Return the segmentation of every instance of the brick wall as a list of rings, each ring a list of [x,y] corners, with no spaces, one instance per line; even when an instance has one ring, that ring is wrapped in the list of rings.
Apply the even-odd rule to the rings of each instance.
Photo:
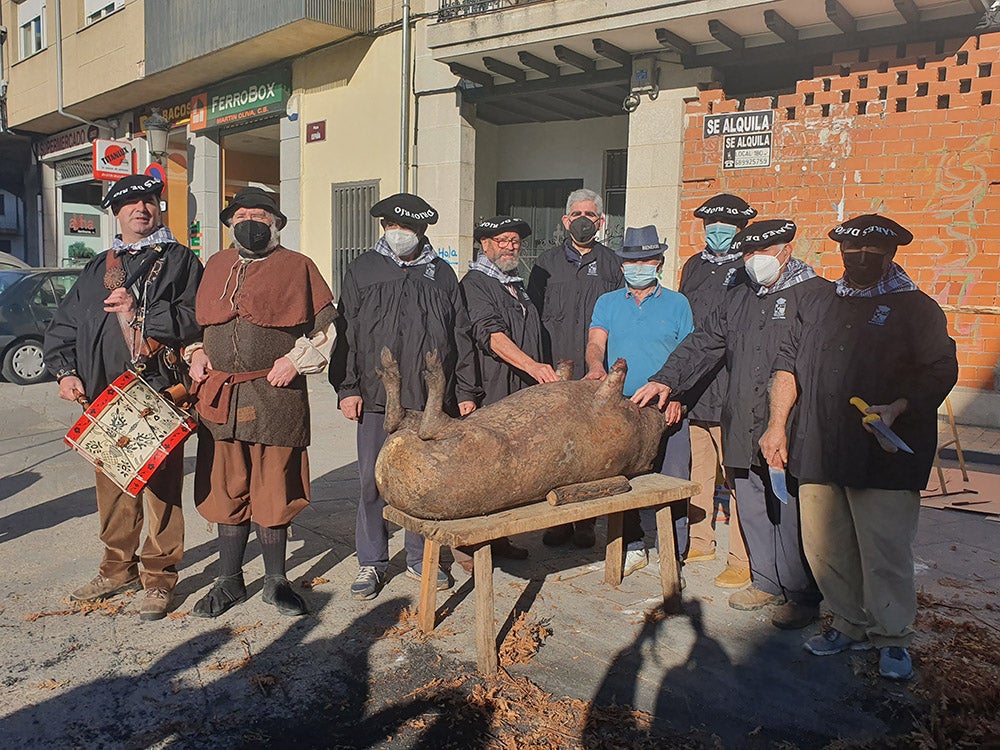
[[[858,214],[877,212],[891,216],[912,231],[916,239],[897,254],[897,259],[919,286],[943,305],[960,308],[948,314],[951,333],[958,343],[961,385],[994,390],[994,368],[1000,358],[1000,315],[965,311],[971,307],[997,307],[1000,284],[1000,32],[967,39],[872,48],[836,54],[831,65],[815,69],[813,79],[800,81],[794,94],[736,101],[719,89],[706,91],[687,105],[683,181],[682,257],[702,249],[702,225],[690,214],[702,201],[721,191],[743,196],[766,218],[791,217],[799,225],[795,252],[829,279],[841,274],[838,247],[825,234],[842,219]],[[703,138],[704,115],[739,111],[774,109],[772,164],[767,168],[723,170],[723,137]]]

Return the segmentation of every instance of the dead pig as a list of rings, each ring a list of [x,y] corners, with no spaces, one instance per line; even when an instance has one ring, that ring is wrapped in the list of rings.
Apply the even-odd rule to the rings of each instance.
[[[385,429],[390,434],[378,457],[375,469],[376,483],[385,502],[415,517],[436,520],[479,516],[541,500],[553,488],[620,475],[630,477],[650,471],[667,427],[662,414],[653,407],[641,409],[621,395],[627,367],[619,358],[604,381],[572,381],[567,368],[556,368],[564,381],[525,388],[460,420],[442,412],[445,377],[436,353],[427,354],[424,375],[428,388],[427,406],[423,412],[404,411],[400,405],[400,375],[396,361],[387,349],[383,349],[381,374],[387,394]]]

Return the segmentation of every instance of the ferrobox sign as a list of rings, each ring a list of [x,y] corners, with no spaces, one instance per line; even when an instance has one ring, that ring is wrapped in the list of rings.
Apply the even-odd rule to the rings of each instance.
[[[278,70],[251,75],[232,80],[194,95],[191,100],[189,129],[199,131],[209,128],[229,126],[282,115],[290,96],[291,86],[290,72],[286,70]]]
[[[718,136],[723,137],[723,169],[739,169],[769,167],[771,163],[774,110],[739,112],[705,116],[703,138]]]
[[[92,149],[93,174],[94,180],[116,181],[124,177],[135,173],[135,152],[131,142],[123,140],[109,140],[99,139],[94,141]]]

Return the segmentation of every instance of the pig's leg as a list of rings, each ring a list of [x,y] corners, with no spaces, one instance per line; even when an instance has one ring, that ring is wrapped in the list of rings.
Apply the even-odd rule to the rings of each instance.
[[[557,364],[555,371],[561,381],[572,381],[574,366],[572,360],[560,360]]]
[[[406,413],[401,405],[401,378],[398,364],[388,347],[383,347],[381,354],[381,368],[377,369],[377,373],[382,380],[386,393],[386,402],[384,428],[386,432],[390,434],[398,430],[402,425]]]
[[[439,439],[447,430],[453,419],[443,412],[443,403],[446,385],[446,380],[437,350],[425,354],[426,368],[423,372],[428,391],[427,400],[425,405],[418,432],[420,439],[425,440]]]
[[[619,358],[612,366],[606,378],[599,385],[595,398],[599,402],[606,402],[610,400],[617,400],[623,398],[623,387],[627,371],[627,365],[625,359]]]

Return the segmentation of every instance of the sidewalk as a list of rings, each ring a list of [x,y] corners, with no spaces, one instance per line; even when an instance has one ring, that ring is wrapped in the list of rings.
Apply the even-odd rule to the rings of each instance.
[[[94,575],[100,554],[91,473],[80,458],[64,450],[60,439],[77,413],[75,405],[57,402],[53,384],[25,387],[0,384],[5,410],[0,465],[0,591],[0,662],[6,666],[0,686],[0,733],[8,747],[90,746],[127,747],[251,747],[296,742],[307,747],[447,747],[433,738],[442,703],[422,700],[420,688],[435,679],[447,681],[475,667],[473,590],[468,576],[455,566],[457,586],[437,598],[444,617],[430,640],[415,639],[407,609],[418,601],[418,583],[405,578],[400,532],[391,539],[390,581],[378,599],[354,602],[347,590],[358,568],[353,553],[354,505],[358,487],[353,425],[342,418],[323,376],[312,378],[313,446],[310,450],[313,502],[294,523],[289,577],[297,584],[316,584],[306,595],[314,614],[291,621],[260,601],[262,562],[252,539],[246,569],[251,599],[215,621],[185,616],[215,576],[215,537],[191,506],[191,476],[186,481],[187,548],[172,619],[140,624],[136,600],[125,600],[121,613],[64,614],[66,593]],[[613,588],[603,584],[602,550],[546,549],[536,533],[517,538],[532,554],[527,562],[501,562],[494,581],[501,638],[522,610],[532,622],[546,621],[552,633],[531,661],[508,669],[559,698],[630,706],[654,716],[660,735],[689,737],[692,747],[712,746],[714,735],[725,748],[789,746],[818,748],[839,737],[860,742],[906,726],[915,689],[878,680],[871,653],[818,660],[800,649],[815,628],[785,633],[770,626],[767,612],[737,612],[726,605],[727,592],[711,585],[724,560],[686,566],[685,615],[663,619],[644,615],[657,605],[658,573],[652,564]],[[925,603],[946,602],[1000,628],[1000,614],[993,605],[1000,583],[1000,524],[981,515],[924,508],[916,546],[918,582]],[[965,451],[997,455],[1000,431],[961,430]],[[490,740],[458,736],[454,747],[485,747]],[[186,467],[192,473],[194,442],[187,445]],[[567,737],[565,747],[599,746]]]

